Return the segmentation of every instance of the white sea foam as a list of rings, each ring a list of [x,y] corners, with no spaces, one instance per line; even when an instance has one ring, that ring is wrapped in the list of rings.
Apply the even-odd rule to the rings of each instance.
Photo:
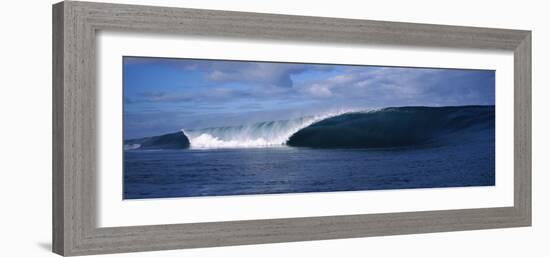
[[[124,146],[124,150],[131,150],[140,148],[142,146],[139,144],[125,144]]]
[[[356,110],[340,110],[326,113],[319,115],[308,116],[296,119],[263,122],[232,127],[228,127],[208,128],[196,130],[181,130],[186,135],[190,142],[190,147],[196,149],[221,148],[250,148],[273,147],[280,147],[285,145],[288,140],[293,134],[306,127],[316,122]]]

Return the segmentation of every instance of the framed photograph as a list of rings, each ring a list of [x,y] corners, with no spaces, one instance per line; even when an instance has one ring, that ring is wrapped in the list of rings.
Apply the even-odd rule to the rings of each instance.
[[[67,1],[53,5],[53,252],[65,256],[390,235],[531,226],[531,31],[220,11]]]

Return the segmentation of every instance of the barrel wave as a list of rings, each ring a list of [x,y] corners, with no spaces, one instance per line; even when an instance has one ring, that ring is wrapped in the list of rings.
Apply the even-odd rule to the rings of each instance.
[[[302,129],[316,122],[332,117],[340,115],[350,111],[334,111],[316,115],[307,116],[295,119],[283,120],[269,121],[247,124],[239,126],[223,127],[207,128],[195,130],[182,130],[189,140],[191,148],[253,148],[280,147],[285,145],[290,136]]]
[[[420,146],[454,144],[462,141],[475,140],[481,137],[494,138],[495,116],[495,106],[461,106],[459,107],[399,107],[385,108],[377,111],[348,113],[325,119],[310,125],[298,131],[291,136],[286,143],[288,146],[319,148],[374,148]]]
[[[192,130],[183,130],[179,132],[146,138],[125,140],[125,150],[144,149],[184,149],[188,148],[203,149],[228,148],[258,148],[287,146],[296,147],[323,148],[377,148],[438,145],[454,143],[471,140],[480,137],[487,137],[494,138],[495,116],[495,106],[458,106],[456,107],[393,107],[375,110],[363,111],[338,111],[288,120],[268,121],[237,126],[208,128]]]

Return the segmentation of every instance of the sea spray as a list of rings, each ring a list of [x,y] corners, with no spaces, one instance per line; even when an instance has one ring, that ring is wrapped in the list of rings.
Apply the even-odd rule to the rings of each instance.
[[[359,110],[348,109],[344,110],[338,110],[316,115],[307,116],[295,119],[262,122],[229,127],[222,127],[208,128],[193,130],[181,130],[190,141],[190,147],[196,149],[225,148],[251,148],[274,147],[279,147],[284,146],[289,138],[295,133],[304,128],[309,126],[314,123],[325,119],[352,112],[356,112]]]

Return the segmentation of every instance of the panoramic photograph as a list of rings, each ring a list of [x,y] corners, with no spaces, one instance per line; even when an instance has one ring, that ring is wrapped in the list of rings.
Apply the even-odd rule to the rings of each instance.
[[[495,186],[495,70],[486,70],[299,63],[124,56],[123,61],[123,134],[124,160],[123,199],[145,199],[156,198],[357,191],[486,186]]]

